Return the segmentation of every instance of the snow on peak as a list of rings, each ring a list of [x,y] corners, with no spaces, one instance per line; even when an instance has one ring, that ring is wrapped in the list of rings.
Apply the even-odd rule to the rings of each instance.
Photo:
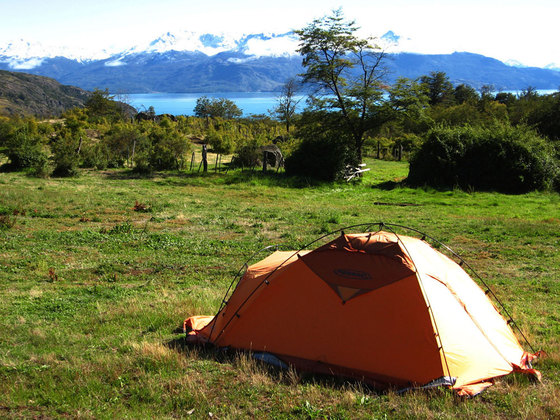
[[[213,34],[202,34],[190,31],[183,31],[176,33],[167,33],[146,44],[139,44],[129,49],[125,54],[140,53],[163,53],[171,51],[176,51],[201,52],[210,56],[226,51],[231,50],[236,48],[235,40],[229,38],[222,34],[215,35]]]
[[[7,62],[10,68],[19,70],[32,69],[40,65],[46,58],[64,57],[82,62],[92,60],[108,58],[112,55],[112,52],[105,50],[95,50],[82,46],[73,48],[68,46],[58,46],[46,45],[40,42],[31,42],[21,39],[9,42],[6,47],[0,47],[0,61]]]
[[[184,31],[176,33],[167,33],[150,42],[148,45],[138,45],[130,50],[129,53],[140,53],[144,52],[153,53],[162,53],[170,51],[177,51],[200,52],[205,54],[211,56],[227,51],[238,52],[251,56],[259,57],[264,56],[286,56],[295,54],[297,47],[297,39],[293,33],[279,34],[244,34],[240,36],[233,36],[227,33],[209,34],[204,34],[188,31]]]
[[[504,62],[507,65],[513,67],[522,68],[527,67],[526,65],[521,62],[517,60],[512,59]]]
[[[251,35],[244,38],[240,46],[241,51],[247,55],[258,57],[266,56],[281,57],[288,57],[296,54],[296,51],[298,47],[298,38],[293,33],[279,34],[274,34],[264,35],[266,34]]]
[[[398,44],[401,37],[400,35],[396,35],[392,30],[390,30],[385,33],[385,34],[381,36],[381,40],[383,40],[390,43]]]
[[[387,32],[377,39],[376,38],[377,42],[381,48],[387,51],[394,52],[402,52],[409,48],[412,41],[411,38],[404,37],[395,33],[391,30],[387,31]]]
[[[40,42],[29,42],[22,39],[9,43],[5,48],[0,47],[0,60],[7,62],[13,69],[31,69],[41,64],[43,60],[48,58],[63,57],[79,61],[112,59],[105,64],[109,66],[118,66],[126,64],[121,60],[126,56],[133,54],[152,53],[162,53],[173,51],[199,52],[211,56],[228,51],[242,53],[253,58],[265,56],[289,56],[296,53],[298,39],[293,33],[277,34],[246,34],[235,36],[226,33],[208,34],[203,34],[185,30],[173,33],[168,32],[153,40],[135,45],[127,49],[118,49],[114,47],[102,50],[94,50],[84,45],[74,46],[52,46],[44,45]]]

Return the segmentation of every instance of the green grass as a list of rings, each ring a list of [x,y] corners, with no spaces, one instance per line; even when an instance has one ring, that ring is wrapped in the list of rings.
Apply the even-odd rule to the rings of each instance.
[[[560,195],[551,192],[520,195],[404,188],[398,183],[407,173],[406,163],[370,161],[371,170],[359,184],[315,184],[257,172],[198,175],[164,173],[148,178],[135,177],[123,171],[85,172],[77,179],[34,179],[18,173],[0,173],[0,290],[0,417],[171,418],[181,417],[208,418],[209,413],[218,418],[266,417],[283,418],[560,418],[560,252]],[[379,221],[406,225],[424,231],[450,245],[470,263],[506,305],[534,346],[549,353],[538,365],[544,376],[543,384],[534,384],[519,376],[505,377],[482,395],[471,400],[458,401],[446,389],[405,394],[377,393],[357,383],[269,370],[243,355],[230,355],[211,349],[185,347],[181,335],[174,332],[188,315],[215,313],[230,281],[246,258],[258,249],[273,243],[296,249],[320,235],[348,225]]]

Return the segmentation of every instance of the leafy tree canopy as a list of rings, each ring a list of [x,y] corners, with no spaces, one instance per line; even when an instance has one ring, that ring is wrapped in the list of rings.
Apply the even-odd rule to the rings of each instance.
[[[242,114],[242,110],[231,100],[224,98],[210,98],[203,96],[198,98],[194,111],[195,116],[203,118],[216,118],[218,117],[226,119],[231,119],[240,117]]]
[[[421,82],[426,86],[428,93],[430,106],[431,105],[447,104],[453,100],[454,91],[453,86],[445,72],[438,71],[434,71],[430,73],[430,75],[421,77]]]
[[[351,142],[349,146],[353,151],[356,161],[362,161],[362,147],[367,131],[378,129],[388,118],[382,80],[385,74],[382,64],[385,54],[370,38],[363,39],[356,36],[357,28],[354,21],[347,21],[344,17],[342,11],[338,9],[328,16],[315,20],[303,29],[296,31],[300,41],[298,52],[302,55],[304,69],[303,82],[316,88],[311,100],[312,107],[338,116],[340,128],[350,134]]]

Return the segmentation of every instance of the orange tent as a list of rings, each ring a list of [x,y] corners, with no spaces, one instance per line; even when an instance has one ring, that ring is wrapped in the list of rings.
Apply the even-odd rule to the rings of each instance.
[[[403,388],[445,385],[457,390],[460,395],[474,395],[491,384],[492,379],[517,371],[539,374],[531,368],[530,361],[537,356],[524,352],[510,327],[483,291],[458,264],[420,239],[383,231],[372,233],[344,235],[312,251],[276,252],[248,268],[230,298],[215,317],[199,316],[186,319],[185,326],[191,329],[186,339],[196,342],[209,342],[221,347],[249,350],[303,370],[357,378],[381,386],[391,386]]]

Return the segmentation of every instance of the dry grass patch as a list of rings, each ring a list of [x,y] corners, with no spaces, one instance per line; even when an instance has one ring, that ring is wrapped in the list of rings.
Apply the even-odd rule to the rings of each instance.
[[[151,342],[143,341],[139,343],[135,342],[129,342],[125,344],[130,347],[139,355],[153,360],[159,363],[167,363],[171,362],[179,365],[186,366],[185,359],[171,349],[167,346],[159,342]]]
[[[256,386],[272,387],[276,382],[270,374],[269,367],[265,366],[262,362],[259,362],[253,358],[251,354],[247,352],[238,352],[235,356],[233,363],[234,367],[237,369],[238,373],[237,379],[241,382],[247,383]]]

